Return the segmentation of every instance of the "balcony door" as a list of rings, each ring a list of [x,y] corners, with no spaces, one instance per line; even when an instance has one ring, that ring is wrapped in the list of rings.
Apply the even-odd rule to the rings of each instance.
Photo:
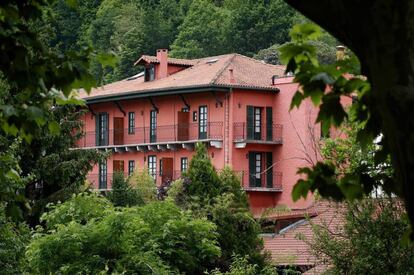
[[[247,112],[246,110],[247,115],[246,122],[247,120],[247,125],[246,129],[247,133],[247,140],[259,140],[261,139],[262,127],[262,107],[247,106]]]
[[[99,180],[99,184],[98,188],[101,189],[107,189],[107,164],[106,160],[99,163],[99,175],[98,173]]]
[[[173,179],[173,158],[162,158],[162,162],[161,163],[162,167],[160,167],[160,168],[162,172],[161,178],[162,176],[162,184],[169,183],[171,183]]]
[[[152,143],[156,142],[157,136],[156,138],[157,124],[157,111],[155,110],[151,110],[150,113],[150,143]]]
[[[272,152],[249,152],[249,183],[250,187],[262,187],[273,188],[273,161]]]
[[[114,145],[123,145],[124,143],[124,118],[122,117],[114,117],[114,132],[113,136],[114,140]]]
[[[114,173],[118,172],[120,173],[124,173],[124,160],[113,160],[113,171]]]
[[[96,146],[107,146],[109,142],[109,114],[107,113],[99,113],[96,117],[96,125],[95,132],[96,142]]]
[[[207,139],[207,119],[208,115],[207,110],[207,106],[200,106],[199,109],[199,139]]]
[[[178,121],[177,130],[177,140],[180,141],[185,141],[189,139],[189,114],[191,114],[187,111],[179,111],[177,115],[177,123]]]

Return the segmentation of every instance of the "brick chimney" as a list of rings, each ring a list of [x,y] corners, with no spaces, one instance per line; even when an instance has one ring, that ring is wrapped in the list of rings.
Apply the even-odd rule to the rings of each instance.
[[[168,49],[158,49],[156,55],[157,58],[159,62],[158,68],[158,72],[156,72],[157,78],[157,79],[167,77],[168,75],[168,60],[167,62],[168,56]]]

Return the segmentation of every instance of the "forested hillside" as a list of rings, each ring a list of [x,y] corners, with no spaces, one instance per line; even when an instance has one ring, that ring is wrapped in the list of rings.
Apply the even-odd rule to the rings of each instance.
[[[109,82],[131,76],[142,69],[132,65],[142,54],[154,54],[157,48],[170,48],[172,57],[191,58],[234,52],[250,56],[275,44],[284,44],[288,39],[289,30],[297,17],[294,11],[281,0],[176,0],[77,0],[77,7],[69,7],[66,0],[60,0],[53,6],[51,11],[46,15],[49,23],[47,27],[48,31],[47,38],[51,47],[62,53],[72,50],[76,51],[85,45],[90,45],[103,52],[112,51],[118,55],[119,63],[114,69],[104,68],[98,64],[93,64],[93,73],[101,82]]]

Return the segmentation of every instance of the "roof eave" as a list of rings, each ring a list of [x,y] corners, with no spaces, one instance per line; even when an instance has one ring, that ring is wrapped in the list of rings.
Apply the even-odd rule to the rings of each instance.
[[[120,93],[112,95],[108,95],[96,96],[89,98],[85,98],[86,104],[92,104],[112,101],[115,100],[125,100],[141,98],[146,98],[156,96],[163,96],[181,94],[195,93],[215,91],[222,92],[230,92],[233,88],[240,89],[251,90],[268,91],[272,91],[276,93],[280,92],[279,88],[273,87],[250,87],[234,85],[205,85],[203,86],[197,85],[183,87],[171,88],[148,90],[144,92],[138,90],[125,93]]]

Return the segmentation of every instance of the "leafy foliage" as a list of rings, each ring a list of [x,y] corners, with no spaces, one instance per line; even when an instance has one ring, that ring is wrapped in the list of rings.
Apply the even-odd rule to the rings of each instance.
[[[345,223],[341,231],[334,234],[323,225],[313,225],[314,239],[310,242],[311,250],[315,255],[324,264],[328,264],[332,267],[324,274],[410,274],[414,272],[414,250],[406,247],[401,244],[405,233],[409,226],[408,220],[403,209],[403,206],[399,200],[391,198],[383,198],[381,199],[366,199],[352,203],[348,203],[347,206],[340,210],[345,215]]]
[[[348,75],[349,71],[355,70],[356,63],[353,57],[346,57],[330,65],[320,65],[316,57],[316,48],[307,42],[317,38],[321,33],[319,28],[313,24],[307,23],[293,27],[291,34],[293,42],[281,47],[282,59],[287,65],[287,71],[295,72],[295,81],[300,83],[300,88],[292,98],[291,109],[299,106],[304,99],[310,98],[315,105],[320,107],[316,121],[321,123],[322,131],[326,134],[331,127],[338,127],[348,121],[356,125],[356,132],[352,141],[360,143],[365,154],[368,145],[372,144],[373,138],[379,135],[379,129],[372,132],[376,120],[365,106],[369,96],[370,85],[364,78]],[[339,199],[345,198],[350,199],[361,198],[363,194],[368,194],[381,185],[385,191],[398,193],[398,188],[393,184],[390,172],[383,170],[375,175],[370,174],[366,165],[362,165],[352,171],[344,172],[340,178],[337,177],[336,168],[331,161],[319,162],[312,168],[301,168],[298,173],[307,174],[307,179],[300,179],[292,192],[295,200],[306,196],[307,192],[317,190],[324,196]],[[377,166],[385,162],[384,152],[387,148],[383,138],[376,148],[370,148]],[[348,114],[341,103],[341,97],[347,96],[351,97],[356,94],[357,98],[351,107]]]
[[[224,271],[229,270],[232,260],[234,254],[243,257],[247,256],[251,265],[257,265],[260,269],[265,267],[268,263],[266,254],[262,254],[263,242],[259,235],[260,231],[260,226],[249,211],[247,196],[241,188],[241,184],[237,175],[227,166],[218,176],[207,153],[206,147],[201,144],[197,144],[196,149],[196,153],[192,159],[186,176],[183,180],[175,182],[168,193],[176,203],[185,209],[191,209],[197,216],[206,217],[217,225],[218,239],[218,243],[221,249],[222,253],[221,257],[216,260],[215,266]]]
[[[146,168],[145,168],[141,170],[139,169],[135,169],[134,173],[128,178],[128,182],[129,184],[135,191],[142,201],[142,202],[146,204],[157,200],[157,188],[155,182],[153,178],[149,173],[148,169]]]
[[[47,228],[52,229],[57,228],[63,224],[68,224],[71,222],[75,222],[81,224],[85,224],[93,219],[100,219],[105,211],[112,211],[113,207],[110,202],[106,199],[93,193],[82,193],[78,194],[73,194],[69,200],[63,203],[51,204],[48,205],[48,212],[46,212],[42,215],[41,220],[46,223]]]
[[[207,149],[202,143],[196,144],[195,154],[190,161],[189,168],[185,176],[187,176],[191,183],[186,185],[185,191],[187,196],[191,197],[195,197],[201,200],[207,202],[212,200],[212,199],[220,194],[221,185],[219,177],[216,172],[214,167],[212,164],[207,152]]]
[[[21,274],[23,270],[22,269],[24,256],[24,252],[26,247],[30,240],[30,231],[28,227],[23,223],[17,223],[10,221],[5,214],[4,210],[4,205],[0,205],[0,259],[1,257],[0,266],[1,271],[2,269],[2,274],[8,275],[9,274]]]
[[[225,48],[224,43],[224,33],[228,19],[229,13],[224,10],[217,7],[210,1],[206,0],[194,0],[191,4],[188,12],[182,24],[179,28],[179,33],[171,47],[171,55],[186,58],[197,58],[222,54]]]
[[[77,219],[67,220],[62,220],[62,224],[55,225],[53,230],[39,232],[28,248],[27,258],[31,272],[38,273],[60,272],[67,273],[95,273],[156,274],[186,274],[202,273],[220,253],[220,249],[216,244],[215,224],[202,219],[192,218],[190,214],[182,211],[170,202],[159,202],[136,208],[107,208],[99,213],[98,217],[92,218],[81,223]],[[51,214],[45,217],[46,224],[53,223],[49,218],[56,217],[57,213],[71,207],[66,205],[71,204],[77,208],[85,208],[80,213],[85,213],[94,206],[94,200],[88,200],[81,196],[64,203],[52,210]],[[89,201],[89,205],[82,203]]]
[[[124,175],[121,171],[113,174],[112,187],[112,191],[110,191],[108,195],[108,199],[115,205],[113,206],[119,206],[123,207],[130,206],[140,205],[144,204],[143,199],[138,193],[136,189],[133,189],[126,179],[125,180]]]
[[[257,274],[270,275],[275,274],[275,269],[274,271],[272,267],[268,266],[262,269],[260,269],[258,265],[252,264],[249,263],[248,257],[233,256],[232,258],[232,262],[230,268],[231,269],[227,272],[222,273],[220,270],[216,269],[209,274],[214,275],[253,275]]]

